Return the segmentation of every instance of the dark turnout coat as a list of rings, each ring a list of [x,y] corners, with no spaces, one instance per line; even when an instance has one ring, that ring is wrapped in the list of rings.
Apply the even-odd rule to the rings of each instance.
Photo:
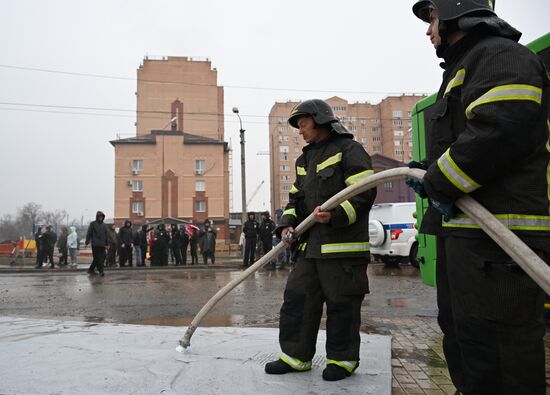
[[[550,251],[549,178],[550,149],[548,116],[549,102],[549,82],[543,63],[534,53],[511,38],[479,32],[468,35],[450,49],[446,61],[443,82],[437,96],[437,101],[429,118],[427,138],[427,163],[429,167],[424,179],[425,188],[430,197],[441,202],[452,202],[464,195],[469,194],[511,229],[540,247]],[[443,222],[438,212],[430,206],[420,229],[423,233],[460,235],[467,237],[480,237],[483,233],[476,224],[463,213],[448,222]]]
[[[296,180],[290,192],[289,202],[284,211],[276,231],[279,238],[282,228],[290,226],[295,227],[299,224],[318,206],[345,188],[362,180],[373,173],[370,157],[362,146],[351,138],[351,135],[342,135],[332,132],[326,140],[304,147],[303,154],[296,160]],[[327,224],[317,224],[300,237],[300,249],[304,250],[307,258],[327,259],[369,256],[368,215],[376,195],[376,189],[371,189],[345,201],[332,211],[331,221]]]
[[[92,247],[107,247],[109,240],[108,231],[108,227],[103,221],[105,217],[104,213],[99,210],[96,214],[96,220],[91,222],[88,228],[85,244],[87,245],[91,243]]]

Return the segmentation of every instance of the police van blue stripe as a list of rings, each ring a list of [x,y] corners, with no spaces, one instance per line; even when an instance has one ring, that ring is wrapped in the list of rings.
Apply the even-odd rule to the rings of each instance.
[[[401,223],[397,224],[384,224],[383,227],[386,230],[405,229],[413,229],[414,227],[414,223]]]

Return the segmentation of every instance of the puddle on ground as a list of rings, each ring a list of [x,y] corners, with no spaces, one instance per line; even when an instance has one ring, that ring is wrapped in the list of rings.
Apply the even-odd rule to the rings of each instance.
[[[210,326],[215,327],[237,325],[242,325],[247,322],[244,315],[209,315],[202,320],[200,325],[206,327]],[[148,325],[171,326],[189,326],[195,316],[186,316],[188,317],[172,318],[153,318],[134,320],[126,321],[127,324]]]
[[[401,298],[397,298],[389,299],[390,298],[386,299],[386,303],[388,307],[402,308],[406,308],[407,307],[407,303],[406,299]]]

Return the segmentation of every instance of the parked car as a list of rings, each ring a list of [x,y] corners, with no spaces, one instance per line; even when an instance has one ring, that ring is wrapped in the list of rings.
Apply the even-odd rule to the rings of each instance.
[[[418,249],[418,243],[416,239],[415,217],[416,204],[413,202],[404,202],[402,203],[389,203],[377,204],[372,207],[369,217],[369,234],[371,255],[381,260],[387,265],[392,265],[409,262],[415,267],[419,267],[419,263],[417,259]]]

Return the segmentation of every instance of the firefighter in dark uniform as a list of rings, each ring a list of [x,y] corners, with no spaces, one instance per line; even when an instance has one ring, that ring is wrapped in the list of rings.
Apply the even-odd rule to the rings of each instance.
[[[244,252],[243,267],[251,266],[255,260],[255,255],[257,239],[259,234],[260,227],[258,222],[255,219],[255,212],[247,212],[248,220],[244,224],[243,228],[243,232],[245,236],[245,247]]]
[[[277,361],[269,362],[265,367],[266,373],[275,374],[309,370],[315,351],[316,340],[325,302],[327,307],[327,366],[323,372],[323,379],[331,381],[341,380],[349,376],[359,365],[360,327],[360,308],[365,295],[368,291],[367,265],[370,259],[368,237],[368,215],[376,195],[374,188],[343,202],[335,210],[324,212],[320,211],[321,204],[343,189],[364,179],[372,174],[371,159],[365,150],[339,122],[328,104],[321,100],[314,99],[300,103],[294,108],[288,121],[291,126],[298,128],[307,145],[296,162],[296,180],[290,193],[289,202],[276,229],[277,236],[287,241],[296,226],[313,212],[317,224],[292,244],[297,253],[296,266],[289,276],[284,293],[284,301],[280,313],[280,330],[279,341],[283,353]]]
[[[453,1],[439,0],[420,0],[413,6],[414,15],[430,24],[427,33],[444,63],[443,81],[427,127],[427,157],[424,163],[411,163],[411,167],[425,167],[427,173],[422,181],[406,180],[420,195],[429,198],[430,206],[421,225],[421,232],[437,235],[437,295],[439,311],[438,322],[444,334],[443,348],[453,383],[462,394],[545,394],[545,367],[543,306],[544,293],[507,254],[468,217],[457,210],[453,202],[468,193],[512,230],[546,261],[550,262],[549,170],[550,150],[548,112],[549,97],[548,78],[543,64],[537,56],[517,42],[522,34],[494,14],[492,1],[470,0]]]
[[[273,235],[272,233],[275,228],[275,225],[273,221],[270,217],[269,211],[262,212],[262,221],[260,227],[259,234],[261,242],[264,255],[271,251],[273,247]],[[275,269],[276,265],[275,260],[272,260],[267,268],[271,269]]]

